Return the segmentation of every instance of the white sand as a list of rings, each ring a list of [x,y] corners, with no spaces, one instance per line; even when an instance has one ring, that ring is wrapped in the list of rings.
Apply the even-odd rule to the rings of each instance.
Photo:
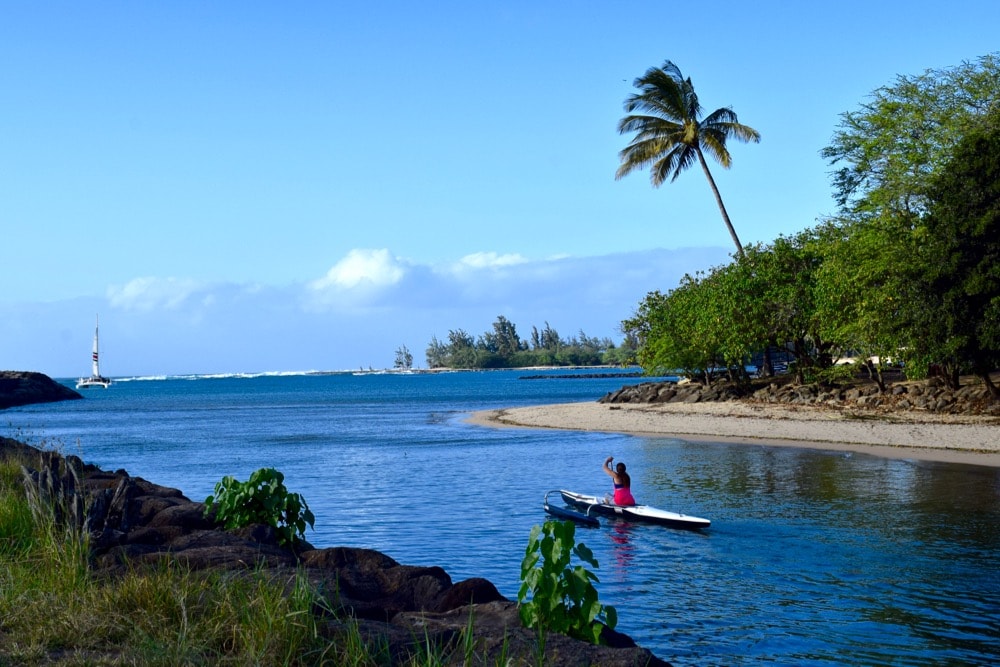
[[[592,402],[523,407],[474,413],[469,421],[482,425],[612,432],[672,437],[701,442],[740,442],[862,452],[885,457],[922,459],[1000,467],[1000,418],[942,415],[915,412],[878,414],[831,409],[730,401],[692,404],[603,404]]]

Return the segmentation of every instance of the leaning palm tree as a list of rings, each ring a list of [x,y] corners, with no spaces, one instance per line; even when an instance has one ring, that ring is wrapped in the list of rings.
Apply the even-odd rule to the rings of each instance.
[[[651,166],[651,183],[657,188],[669,177],[672,182],[697,159],[702,166],[739,256],[743,257],[743,249],[709,169],[704,153],[710,153],[725,169],[731,165],[731,156],[726,146],[727,139],[732,137],[745,142],[759,142],[760,134],[752,128],[739,123],[735,112],[727,107],[716,110],[700,121],[702,110],[690,78],[685,79],[676,65],[667,60],[661,68],[651,68],[633,84],[641,91],[628,97],[624,106],[628,115],[619,122],[620,134],[635,132],[635,137],[619,155],[621,163],[616,173],[616,181],[635,170]],[[642,115],[632,113],[641,110]]]

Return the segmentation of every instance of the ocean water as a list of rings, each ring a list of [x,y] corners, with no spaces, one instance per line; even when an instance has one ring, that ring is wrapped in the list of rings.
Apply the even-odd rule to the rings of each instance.
[[[318,519],[306,538],[318,547],[341,545],[378,549],[404,564],[443,566],[455,580],[478,576],[492,580],[507,597],[516,598],[520,565],[531,526],[546,520],[541,504],[546,491],[563,488],[602,495],[611,482],[599,469],[608,454],[628,463],[638,501],[713,520],[710,530],[694,533],[603,519],[598,529],[577,528],[577,537],[596,553],[601,601],[618,608],[620,629],[674,665],[987,665],[1000,664],[1000,473],[998,469],[744,444],[696,444],[681,439],[523,429],[497,429],[466,424],[470,411],[535,404],[593,400],[638,378],[562,377],[566,371],[496,371],[400,375],[309,374],[121,379],[109,389],[87,390],[86,400],[23,407],[0,412],[0,433],[35,444],[53,446],[110,470],[120,469],[203,500],[225,474],[244,479],[261,466],[281,469],[290,490],[303,494]]]

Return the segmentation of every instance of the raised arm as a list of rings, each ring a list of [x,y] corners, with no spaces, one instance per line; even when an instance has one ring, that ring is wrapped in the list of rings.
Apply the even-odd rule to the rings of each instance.
[[[603,471],[610,476],[617,482],[617,473],[612,469],[611,464],[613,460],[613,456],[609,456],[605,461],[602,467]]]

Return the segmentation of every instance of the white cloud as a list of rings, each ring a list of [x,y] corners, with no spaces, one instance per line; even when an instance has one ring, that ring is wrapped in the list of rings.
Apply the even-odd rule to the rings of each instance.
[[[313,290],[342,289],[352,289],[358,287],[387,287],[399,283],[406,274],[406,267],[386,249],[354,249],[332,267],[324,277],[312,282],[310,286]]]
[[[128,310],[148,311],[155,309],[177,309],[194,293],[203,287],[195,281],[188,279],[145,277],[140,277],[132,280],[123,286],[113,285],[108,288],[106,295],[112,307]]]
[[[527,263],[529,260],[519,254],[508,254],[500,255],[494,252],[478,252],[464,256],[460,259],[456,268],[489,269],[507,267]]]

